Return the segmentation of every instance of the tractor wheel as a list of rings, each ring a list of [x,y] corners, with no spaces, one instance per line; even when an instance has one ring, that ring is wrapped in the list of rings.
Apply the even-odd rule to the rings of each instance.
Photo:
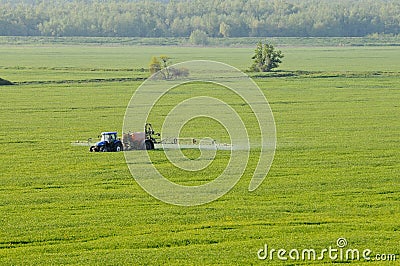
[[[91,146],[90,148],[90,152],[99,152],[99,148],[95,146]]]
[[[123,151],[123,147],[122,144],[118,144],[118,146],[116,148],[116,152],[118,152]]]
[[[150,140],[146,140],[145,142],[145,146],[146,150],[153,150],[154,148],[154,143]]]

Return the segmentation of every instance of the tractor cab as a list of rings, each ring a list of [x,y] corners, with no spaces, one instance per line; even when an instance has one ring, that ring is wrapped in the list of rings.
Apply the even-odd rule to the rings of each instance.
[[[114,141],[115,140],[117,140],[117,132],[102,132],[101,135],[101,141],[105,141],[110,143]]]

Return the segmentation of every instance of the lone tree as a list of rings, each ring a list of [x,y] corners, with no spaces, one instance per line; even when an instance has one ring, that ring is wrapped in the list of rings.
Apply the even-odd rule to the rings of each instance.
[[[153,56],[149,64],[149,69],[151,74],[153,74],[161,70],[161,64],[158,58],[154,56]]]
[[[251,71],[260,72],[268,72],[275,68],[279,67],[279,64],[283,62],[280,60],[284,57],[283,53],[279,50],[275,50],[274,46],[272,44],[259,42],[256,47],[254,56],[252,57],[253,61],[253,63],[250,69]]]
[[[161,68],[165,71],[161,72],[164,74],[165,79],[169,79],[171,78],[170,73],[168,66],[170,63],[169,61],[170,59],[171,58],[165,55],[161,55],[163,56],[160,56],[161,64]]]
[[[151,74],[159,73],[159,74],[163,75],[163,79],[169,79],[171,78],[170,73],[168,66],[170,63],[170,57],[169,57],[165,55],[162,55],[158,57],[153,56],[149,64],[149,69]]]

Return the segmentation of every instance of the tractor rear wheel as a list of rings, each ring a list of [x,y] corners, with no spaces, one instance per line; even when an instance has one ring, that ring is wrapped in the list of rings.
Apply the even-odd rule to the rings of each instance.
[[[150,140],[146,140],[145,142],[145,146],[146,150],[153,150],[154,148],[154,143]]]

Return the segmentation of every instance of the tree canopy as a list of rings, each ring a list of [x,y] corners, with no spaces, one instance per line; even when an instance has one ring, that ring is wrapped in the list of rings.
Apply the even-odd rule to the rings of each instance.
[[[253,63],[251,67],[250,68],[251,71],[260,72],[268,72],[275,68],[279,67],[279,64],[283,62],[281,60],[284,56],[284,54],[279,50],[275,50],[275,48],[272,44],[259,42],[256,47],[254,56],[252,57],[253,61]]]
[[[363,36],[374,33],[399,34],[400,28],[400,0],[356,0],[340,1],[318,0],[272,0],[268,1],[252,0],[233,0],[229,1],[221,0],[147,0],[143,1],[131,0],[116,0],[112,1],[98,0],[23,0],[19,1],[5,0],[0,0],[0,35],[15,36],[105,36],[132,37],[189,37],[194,32],[203,32],[209,37],[296,37]]]

